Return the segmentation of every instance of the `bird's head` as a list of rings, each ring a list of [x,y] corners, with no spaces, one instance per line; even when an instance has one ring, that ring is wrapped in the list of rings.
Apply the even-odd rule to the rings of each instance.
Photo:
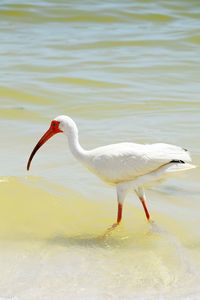
[[[73,120],[69,117],[64,115],[61,115],[52,120],[49,128],[44,135],[43,135],[34,148],[29,158],[27,165],[27,170],[29,170],[31,162],[35,154],[40,147],[53,136],[58,133],[63,133],[67,135],[69,135],[77,131],[78,132],[76,125]]]
[[[33,150],[29,158],[27,165],[27,170],[29,170],[31,162],[35,154],[41,146],[45,143],[53,136],[58,133],[63,132],[64,132],[64,129],[63,120],[62,116],[60,116],[52,120],[49,128],[41,138]]]

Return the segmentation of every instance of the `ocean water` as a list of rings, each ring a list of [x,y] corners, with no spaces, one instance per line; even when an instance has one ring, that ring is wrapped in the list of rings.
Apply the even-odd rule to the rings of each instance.
[[[0,181],[0,300],[88,299],[200,299],[200,259],[200,199],[200,172],[198,167],[200,162],[200,88],[199,84],[200,74],[200,6],[197,0],[153,1],[119,1],[7,0],[1,0],[0,5],[0,62],[1,66],[0,79],[1,168]],[[105,239],[101,236],[115,220],[117,207],[115,188],[106,185],[82,167],[69,152],[66,139],[63,135],[56,136],[43,146],[34,158],[30,171],[26,172],[26,164],[33,147],[49,126],[50,121],[59,114],[66,114],[74,119],[79,129],[81,144],[87,149],[107,144],[125,141],[144,143],[162,142],[180,145],[190,151],[197,168],[187,172],[183,176],[171,179],[147,191],[148,206],[155,223],[151,226],[146,221],[141,205],[134,193],[128,196],[125,203],[122,226]]]

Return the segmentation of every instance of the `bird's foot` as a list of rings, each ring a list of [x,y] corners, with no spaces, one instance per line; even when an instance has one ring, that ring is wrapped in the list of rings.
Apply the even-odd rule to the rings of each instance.
[[[148,223],[153,226],[155,223],[155,221],[151,219],[150,220],[149,218]]]
[[[150,235],[153,233],[154,233],[156,225],[155,221],[151,219],[148,219],[147,221],[149,226],[147,227],[149,228],[147,233],[145,234]]]
[[[112,225],[113,226],[108,227],[108,228],[105,233],[104,233],[102,237],[105,238],[109,236],[112,232],[113,231],[120,225],[120,222],[117,222]]]
[[[152,220],[149,220],[149,223],[150,227],[148,233],[149,234],[161,234],[166,232],[165,229],[164,229],[156,222]]]

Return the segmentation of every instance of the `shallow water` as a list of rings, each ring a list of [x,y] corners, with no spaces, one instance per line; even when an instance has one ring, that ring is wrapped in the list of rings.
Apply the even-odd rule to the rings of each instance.
[[[179,145],[190,150],[195,164],[199,166],[200,158],[199,143],[200,122],[199,79],[200,9],[198,1],[140,1],[119,3],[112,1],[20,1],[9,0],[0,2],[1,73],[0,91],[1,156],[0,191],[0,299],[156,299],[199,299],[200,257],[199,211],[200,173],[199,168],[187,172],[184,176],[170,180],[147,192],[149,209],[155,222],[152,226],[147,224],[141,207],[135,195],[130,195],[125,203],[123,225],[109,237],[102,239],[103,234],[108,226],[113,223],[116,215],[116,198],[114,188],[105,185],[76,162],[68,150],[65,136],[59,135],[50,141],[35,155],[30,172],[26,172],[26,164],[31,150],[49,125],[50,120],[60,114],[67,114],[75,120],[79,128],[81,145],[87,148],[123,141],[132,141],[141,143],[164,142]]]

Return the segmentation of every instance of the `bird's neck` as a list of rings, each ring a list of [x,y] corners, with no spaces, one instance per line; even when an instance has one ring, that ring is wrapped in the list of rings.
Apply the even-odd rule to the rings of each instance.
[[[68,131],[67,135],[69,147],[72,153],[75,157],[76,158],[80,161],[84,163],[84,162],[87,158],[87,151],[83,149],[79,142],[78,130],[76,126],[72,126]]]

